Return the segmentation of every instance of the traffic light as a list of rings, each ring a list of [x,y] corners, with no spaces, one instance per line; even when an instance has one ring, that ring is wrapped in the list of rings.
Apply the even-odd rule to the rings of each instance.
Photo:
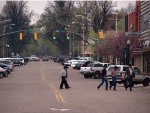
[[[23,40],[22,35],[22,33],[19,33],[19,40],[22,41]]]
[[[103,36],[103,32],[101,32],[103,31],[99,32],[99,39],[102,40]]]
[[[37,40],[38,36],[37,38],[37,32],[34,32],[34,40]]]

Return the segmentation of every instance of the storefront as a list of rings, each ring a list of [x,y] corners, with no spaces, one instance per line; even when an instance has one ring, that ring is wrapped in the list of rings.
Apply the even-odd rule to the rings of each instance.
[[[143,47],[143,72],[146,73],[150,73],[150,1],[141,1],[141,12],[140,16],[141,20],[140,18],[141,22],[140,20],[141,30],[141,40]]]
[[[148,73],[150,73],[150,47],[148,51],[148,49],[149,48],[143,50],[143,72]]]

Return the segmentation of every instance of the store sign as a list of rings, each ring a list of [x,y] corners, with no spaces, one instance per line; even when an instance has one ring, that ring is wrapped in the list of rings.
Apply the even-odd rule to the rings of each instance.
[[[133,54],[142,54],[143,48],[135,48],[133,52]]]

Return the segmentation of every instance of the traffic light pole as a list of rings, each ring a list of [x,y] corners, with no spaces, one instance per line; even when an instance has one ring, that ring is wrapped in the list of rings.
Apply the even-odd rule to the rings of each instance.
[[[82,37],[83,41],[83,49],[82,47],[83,51],[82,53],[83,55],[84,58],[84,42],[85,38],[84,33],[84,25],[83,28],[83,39]]]

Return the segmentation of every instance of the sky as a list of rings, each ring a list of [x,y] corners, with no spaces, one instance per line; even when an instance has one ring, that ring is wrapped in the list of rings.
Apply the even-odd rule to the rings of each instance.
[[[28,2],[29,11],[33,10],[34,12],[39,14],[39,15],[43,13],[44,11],[44,9],[48,1],[49,0],[27,0]],[[130,2],[134,4],[135,4],[135,0],[125,0],[127,1],[123,0],[116,0],[117,2],[117,7],[116,5],[115,9],[120,9],[122,7],[127,7],[127,6]],[[6,0],[0,0],[0,11],[6,2]],[[34,17],[33,19],[32,17],[32,22],[36,21],[36,17]]]

